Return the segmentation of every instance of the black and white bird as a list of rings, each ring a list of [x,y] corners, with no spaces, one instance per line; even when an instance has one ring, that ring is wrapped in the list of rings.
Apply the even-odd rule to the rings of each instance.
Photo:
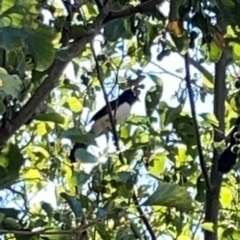
[[[132,107],[134,103],[138,100],[139,90],[135,89],[127,89],[121,94],[120,94],[118,98],[109,102],[111,107],[112,115],[115,121],[115,124],[123,124],[129,115]],[[109,117],[108,108],[106,104],[105,106],[98,111],[92,118],[89,122],[94,122],[91,128],[90,133],[95,137],[99,136],[100,135],[106,131],[107,129],[111,129],[111,123]]]
[[[218,160],[218,171],[222,173],[226,173],[230,171],[233,166],[235,165],[237,158],[237,153],[234,152],[232,148],[233,148],[233,146],[237,144],[237,141],[235,135],[239,130],[240,124],[240,117],[237,118],[235,125],[230,133],[230,141],[229,145],[223,152],[220,156]]]
[[[111,107],[112,115],[115,121],[115,124],[123,124],[129,115],[132,107],[134,103],[138,100],[138,96],[140,92],[140,91],[134,88],[131,88],[126,90],[120,94],[118,98],[109,102],[109,103]],[[109,117],[108,108],[106,104],[105,106],[98,111],[92,118],[89,122],[93,122],[90,132],[93,136],[93,137],[97,137],[104,133],[108,130],[111,129],[111,123]],[[70,158],[71,162],[72,163],[76,162],[76,160],[75,153],[77,149],[82,148],[86,149],[88,147],[86,144],[82,143],[76,142],[71,150],[69,158]]]

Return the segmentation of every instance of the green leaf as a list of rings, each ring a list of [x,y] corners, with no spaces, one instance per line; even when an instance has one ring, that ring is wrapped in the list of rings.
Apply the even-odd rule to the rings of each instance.
[[[41,136],[45,135],[47,133],[46,124],[43,122],[39,122],[41,123],[37,124],[36,129],[37,134]]]
[[[19,177],[19,172],[14,171],[10,172],[10,170],[7,175],[4,177],[0,179],[0,190],[4,189],[5,188],[10,187]]]
[[[53,215],[53,207],[48,202],[42,201],[41,204],[42,209],[46,212],[48,217],[51,218]]]
[[[140,144],[144,144],[149,142],[150,138],[150,136],[148,132],[140,131],[142,130],[137,129],[134,134],[134,143]]]
[[[193,210],[193,201],[191,197],[186,188],[173,183],[168,183],[160,182],[158,187],[154,193],[142,204],[145,206],[158,206],[175,207],[180,210]]]
[[[219,125],[219,123],[217,119],[214,114],[208,113],[202,113],[198,115],[201,116],[204,120],[205,121],[211,125],[218,127]]]
[[[31,168],[25,168],[21,176],[23,180],[24,179],[41,179],[41,174],[39,170]]]
[[[15,98],[18,98],[20,93],[22,90],[22,82],[17,75],[9,75],[5,69],[0,67],[0,91],[4,92],[3,93],[3,96],[10,95]]]
[[[108,22],[104,29],[104,35],[106,36],[107,40],[111,42],[115,42],[120,38],[130,38],[132,35],[127,29],[125,25],[125,22],[126,20],[122,18],[118,18],[120,19],[111,20],[113,21]]]
[[[134,173],[135,172],[126,171],[122,171],[118,173],[118,176],[121,180],[122,181],[126,183],[128,180],[132,179],[132,177]]]
[[[227,208],[227,207],[231,206],[233,199],[232,190],[228,187],[221,187],[220,197],[220,201],[223,208]]]
[[[235,239],[233,240],[237,239],[240,239],[240,231],[233,228],[234,227],[229,227],[227,228],[226,229],[222,234],[222,236],[221,240],[230,240]]]
[[[211,41],[210,46],[210,54],[209,58],[210,56],[210,61],[215,62],[217,62],[219,60],[222,53],[222,52],[218,46],[217,45],[215,41],[213,41],[215,40]]]
[[[234,43],[233,45],[232,43],[233,57],[234,62],[238,62],[240,59],[240,43]]]
[[[2,223],[3,228],[9,230],[18,230],[22,229],[22,227],[18,222],[16,219],[10,217],[6,217],[6,219],[5,217]]]
[[[5,217],[5,214],[1,212],[0,213],[0,223],[2,226],[2,223]]]
[[[190,41],[190,37],[189,37],[187,32],[185,32],[182,37],[178,37],[173,34],[171,36],[173,41],[176,46],[178,51],[180,52],[178,53],[185,54],[188,49]]]
[[[127,123],[129,123],[135,125],[146,125],[149,121],[148,117],[146,116],[139,116],[133,115],[131,116],[130,116],[126,122]]]
[[[2,152],[4,156],[8,159],[8,168],[10,172],[16,172],[18,173],[24,162],[24,159],[22,154],[19,148],[16,144],[9,144]]]
[[[96,157],[85,149],[81,148],[79,148],[75,151],[74,155],[75,154],[76,159],[80,161],[82,163],[96,163],[98,159],[97,157]]]
[[[67,103],[69,107],[71,110],[72,111],[76,113],[79,113],[82,109],[83,107],[81,101],[76,97],[70,97],[67,99]]]
[[[208,231],[213,232],[214,232],[214,224],[211,222],[205,222],[201,224],[201,228]]]
[[[53,41],[56,35],[53,31],[53,28],[43,24],[42,24],[38,26],[38,28],[31,32],[30,31],[27,37],[26,35],[26,43],[31,53],[32,53],[35,64],[35,69],[38,71],[43,71],[50,67],[50,66],[53,62],[55,55],[55,50],[53,45]]]
[[[50,113],[36,114],[33,118],[33,119],[41,121],[46,121],[46,122],[48,121],[60,124],[64,124],[65,120],[66,119],[59,114],[55,112]]]
[[[1,28],[0,29],[0,40],[1,38],[0,46],[5,49],[8,50],[14,49],[22,47],[24,41],[23,41],[25,34],[26,36],[26,31],[23,29],[10,26],[5,27]],[[1,26],[1,21],[0,24]]]
[[[6,111],[6,107],[4,103],[3,104],[3,100],[1,96],[0,97],[0,114],[2,114]]]
[[[78,199],[63,192],[60,195],[61,197],[65,199],[71,209],[75,215],[76,218],[79,218],[84,216],[83,210],[82,208],[82,204]]]
[[[151,162],[149,168],[150,173],[157,175],[157,176],[164,172],[165,168],[165,165],[167,161],[167,157],[168,153],[164,151],[164,152],[157,153],[157,152],[153,154],[151,158]]]
[[[82,143],[88,145],[92,144],[96,145],[96,142],[94,138],[87,132],[86,131],[83,127],[81,129],[81,127],[79,128],[72,128],[67,130],[62,134],[62,138],[67,138],[74,142],[77,142]]]
[[[157,107],[162,96],[163,88],[163,84],[162,80],[155,75],[149,74],[148,76],[152,79],[155,84],[155,86],[151,87],[148,91],[145,98],[145,102],[147,114],[147,116],[151,116],[156,107],[156,105]]]
[[[86,183],[90,177],[92,175],[90,175],[83,171],[77,171],[76,173],[76,170],[73,174],[75,175],[75,178],[77,182],[77,185],[82,185]]]

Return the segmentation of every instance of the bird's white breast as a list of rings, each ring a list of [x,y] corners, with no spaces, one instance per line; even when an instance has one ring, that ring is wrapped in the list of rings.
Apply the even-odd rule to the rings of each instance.
[[[123,103],[117,108],[116,112],[114,111],[112,111],[112,115],[115,120],[117,124],[123,124],[130,113],[131,109],[131,106],[127,103]],[[108,114],[95,121],[91,129],[91,132],[96,136],[100,134],[104,129],[111,128],[111,123],[109,117],[109,115]]]
[[[117,124],[121,124],[125,122],[126,119],[130,113],[131,109],[131,107],[128,103],[124,102],[126,103],[121,104],[117,109],[116,113],[115,118],[117,122]],[[113,118],[115,113],[114,111],[113,111],[112,110]]]

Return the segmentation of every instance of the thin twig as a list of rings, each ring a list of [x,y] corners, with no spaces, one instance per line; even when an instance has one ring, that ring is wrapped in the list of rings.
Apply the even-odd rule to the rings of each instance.
[[[185,61],[186,80],[187,87],[188,91],[190,104],[191,108],[193,123],[194,128],[196,137],[198,150],[199,154],[200,163],[203,174],[208,190],[211,192],[211,186],[207,170],[202,148],[199,130],[197,121],[195,105],[194,100],[194,98],[191,86],[191,80],[189,62],[189,57],[187,52],[184,57]]]
[[[150,62],[151,64],[163,71],[163,73],[171,75],[171,76],[176,78],[179,79],[184,80],[184,78],[182,78],[182,77],[167,70],[154,62]]]
[[[118,152],[120,152],[120,148],[118,142],[117,132],[116,130],[114,117],[113,117],[111,108],[110,104],[108,100],[108,96],[104,86],[102,74],[102,71],[99,63],[97,59],[93,45],[91,44],[92,51],[94,60],[95,60],[96,68],[97,73],[99,80],[103,93],[106,104],[108,111],[110,122],[112,129],[115,145]],[[124,164],[124,160],[121,154],[122,153],[119,153],[119,157],[121,164]]]
[[[25,209],[23,210],[24,214],[24,216],[27,216],[27,212],[29,211],[29,208],[26,194],[22,192],[12,188],[13,187],[6,188],[9,190],[14,194],[20,195],[22,198],[24,204],[23,204]],[[24,185],[25,187],[25,184]]]
[[[150,0],[143,3],[118,11],[111,11],[103,22],[105,24],[112,20],[127,17],[125,16],[130,16],[137,13],[141,13],[144,14],[148,12],[152,12],[155,7],[159,4],[159,5],[163,3],[165,1],[163,0]]]

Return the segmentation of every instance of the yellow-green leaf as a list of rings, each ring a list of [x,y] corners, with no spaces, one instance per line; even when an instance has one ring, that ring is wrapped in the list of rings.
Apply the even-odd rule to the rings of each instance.
[[[223,187],[221,188],[220,197],[220,201],[223,208],[225,208],[229,206],[230,205],[231,205],[233,198],[231,189],[227,187]]]
[[[201,116],[204,120],[205,121],[210,124],[217,127],[219,126],[219,123],[215,115],[211,113],[202,113],[198,115]]]
[[[215,225],[211,222],[205,222],[201,224],[201,228],[208,231],[213,232],[214,232],[214,228],[213,230],[214,226]]]
[[[40,172],[36,169],[28,168],[30,169],[25,169],[22,175],[22,178],[25,179],[32,179],[41,178],[41,176]]]
[[[72,111],[76,113],[77,113],[81,111],[83,106],[82,105],[82,104],[78,98],[76,97],[69,97],[67,100],[68,105],[71,110]]]

